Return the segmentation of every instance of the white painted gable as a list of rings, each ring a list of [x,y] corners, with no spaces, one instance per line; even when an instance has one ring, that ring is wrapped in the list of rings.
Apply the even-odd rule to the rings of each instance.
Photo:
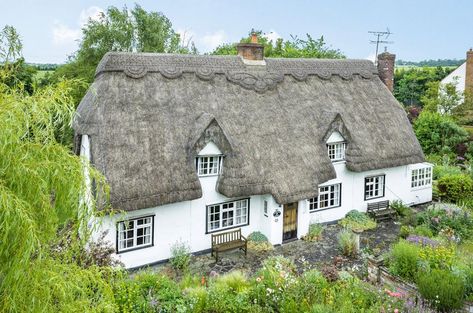
[[[217,146],[212,142],[210,142],[197,154],[201,156],[206,155],[221,155],[222,153]]]
[[[334,131],[330,136],[327,141],[327,143],[330,143],[341,142],[345,141],[344,137],[337,131]]]
[[[457,83],[457,91],[462,93],[465,89],[466,66],[466,61],[456,69],[442,80],[441,83],[443,85],[450,83]]]

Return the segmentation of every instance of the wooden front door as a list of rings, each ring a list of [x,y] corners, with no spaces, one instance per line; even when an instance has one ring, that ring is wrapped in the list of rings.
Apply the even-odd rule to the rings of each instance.
[[[298,204],[299,203],[295,202],[293,203],[285,204],[284,206],[283,229],[283,241],[284,241],[297,238],[297,212]]]

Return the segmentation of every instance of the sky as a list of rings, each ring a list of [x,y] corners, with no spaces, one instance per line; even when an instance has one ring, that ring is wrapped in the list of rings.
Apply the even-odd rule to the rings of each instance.
[[[396,54],[398,59],[416,61],[427,59],[464,59],[468,49],[473,46],[473,0],[398,0],[394,1],[374,0],[313,0],[273,1],[259,0],[187,0],[106,1],[98,0],[0,0],[0,26],[13,25],[21,35],[24,47],[23,54],[27,62],[42,63],[63,63],[78,47],[78,41],[81,37],[81,28],[89,18],[96,18],[97,14],[111,6],[132,8],[136,2],[148,11],[160,11],[171,20],[174,29],[183,35],[187,40],[191,39],[202,53],[211,51],[221,43],[236,42],[253,28],[261,30],[272,39],[280,37],[287,39],[292,35],[303,39],[307,33],[316,39],[323,35],[327,43],[333,48],[339,49],[349,58],[373,58],[375,53],[375,45],[369,43],[374,38],[367,31],[384,31],[388,28],[393,34],[387,39],[395,43],[388,45],[388,51]]]

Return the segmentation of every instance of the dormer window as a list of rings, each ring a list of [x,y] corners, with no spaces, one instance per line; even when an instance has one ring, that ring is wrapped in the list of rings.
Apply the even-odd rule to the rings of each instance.
[[[223,159],[223,155],[216,155],[214,156],[199,156],[197,159],[197,171],[199,176],[205,176],[216,175],[220,174],[222,166]]]
[[[346,141],[344,137],[337,131],[334,131],[329,137],[326,142],[328,155],[331,161],[334,162],[345,160]]]
[[[222,170],[223,160],[223,154],[217,146],[212,142],[208,142],[203,149],[200,150],[196,158],[196,169],[199,176],[211,176],[220,174]]]
[[[336,161],[340,161],[345,159],[346,142],[338,142],[336,143],[331,143],[327,144],[328,154],[329,157],[331,161],[335,162]]]

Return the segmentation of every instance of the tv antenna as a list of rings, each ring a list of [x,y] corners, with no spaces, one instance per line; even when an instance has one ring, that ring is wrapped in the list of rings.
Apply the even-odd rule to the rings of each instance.
[[[387,41],[387,40],[392,33],[390,31],[388,27],[386,30],[387,31],[368,31],[368,33],[369,33],[376,37],[376,40],[370,40],[371,45],[372,44],[376,44],[375,61],[375,65],[377,64],[378,54],[379,45],[380,43],[385,44],[392,44],[395,42],[391,41]]]

